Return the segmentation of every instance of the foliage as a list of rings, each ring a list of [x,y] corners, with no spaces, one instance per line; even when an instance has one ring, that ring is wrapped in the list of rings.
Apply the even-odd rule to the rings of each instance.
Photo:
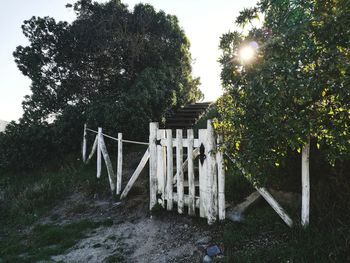
[[[349,159],[350,151],[350,103],[349,82],[350,64],[349,47],[350,39],[349,34],[345,34],[350,25],[350,7],[347,0],[334,1],[312,0],[313,1],[261,0],[255,8],[243,11],[236,21],[242,25],[251,22],[260,12],[264,18],[261,28],[252,28],[246,35],[238,32],[229,32],[222,36],[220,46],[222,53],[220,61],[222,67],[221,78],[226,93],[219,101],[218,105],[222,120],[218,125],[218,129],[223,129],[226,134],[226,139],[230,144],[230,150],[240,166],[256,180],[263,180],[269,172],[282,165],[289,151],[299,151],[311,135],[313,145],[321,149],[328,162],[333,165],[338,161]],[[249,61],[239,59],[239,51],[242,46],[251,46],[256,57]]]
[[[57,22],[51,17],[34,17],[25,21],[22,27],[24,35],[28,38],[30,45],[26,47],[18,46],[14,54],[18,68],[32,80],[32,96],[27,96],[23,104],[25,111],[24,119],[34,121],[38,121],[62,115],[68,107],[79,108],[83,116],[88,122],[117,129],[133,136],[140,136],[140,130],[145,131],[147,123],[151,120],[161,120],[175,108],[201,98],[198,79],[193,79],[191,75],[191,59],[189,51],[190,45],[175,16],[168,15],[161,11],[156,12],[152,6],[145,4],[137,4],[131,12],[121,1],[111,1],[99,4],[90,0],[81,0],[73,5],[78,18],[70,24],[66,22]],[[133,129],[137,123],[140,129]]]
[[[88,0],[81,0],[72,5],[66,5],[76,12],[77,18],[72,23],[58,22],[50,17],[34,17],[23,22],[22,29],[29,42],[29,46],[18,46],[14,52],[15,62],[23,74],[31,79],[31,95],[27,95],[23,103],[24,114],[19,124],[12,123],[5,134],[0,136],[1,151],[0,156],[0,168],[31,168],[55,157],[77,150],[80,145],[82,123],[87,122],[90,127],[102,126],[107,133],[123,132],[133,139],[146,138],[149,121],[162,121],[177,108],[201,98],[202,94],[198,87],[200,80],[191,76],[191,57],[189,52],[190,44],[176,17],[157,10],[147,4],[137,4],[131,12],[126,5],[117,0],[99,3]]]

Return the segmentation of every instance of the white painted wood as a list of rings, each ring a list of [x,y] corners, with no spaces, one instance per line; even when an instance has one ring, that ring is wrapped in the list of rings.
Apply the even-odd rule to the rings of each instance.
[[[185,194],[183,198],[184,205],[189,206],[190,201],[188,200],[190,199],[189,195],[187,195]],[[200,202],[199,197],[196,196],[195,199],[195,207],[198,208],[200,207]],[[173,202],[177,203],[178,199],[177,193],[173,193]]]
[[[120,197],[122,199],[126,197],[133,185],[139,176],[145,166],[147,162],[150,157],[150,151],[148,147],[142,158],[136,169],[130,179],[123,191]]]
[[[188,214],[191,215],[195,215],[195,184],[194,171],[193,156],[193,152],[194,134],[192,129],[188,129],[187,131],[188,145],[187,151],[188,159],[187,157],[188,169],[188,179],[189,193]]]
[[[84,124],[83,140],[82,149],[82,159],[85,164],[86,160],[86,156],[87,142],[87,132],[86,130],[87,126],[88,125]]]
[[[157,203],[157,196],[156,198],[157,190],[157,147],[156,143],[157,137],[158,123],[152,122],[150,125],[149,145],[150,153],[150,166],[149,164],[150,171],[149,176],[150,174],[150,211]]]
[[[199,148],[197,148],[193,150],[192,153],[192,158],[193,160],[198,157],[199,153]],[[183,163],[183,171],[185,172],[188,168],[188,157]],[[177,174],[175,174],[173,180],[174,185],[177,181]]]
[[[166,189],[167,209],[168,210],[172,210],[173,208],[173,145],[172,132],[171,128],[166,130],[167,142],[166,146],[167,152],[167,172]]]
[[[97,178],[100,178],[101,176],[101,168],[102,170],[101,163],[101,141],[100,139],[102,135],[102,129],[100,126],[98,129],[98,133],[97,138],[98,136],[97,145]]]
[[[88,157],[86,161],[87,165],[88,164],[93,156],[97,149],[98,139],[98,135],[96,135],[93,145],[91,152]]]
[[[165,188],[166,176],[166,172],[165,168],[166,164],[164,161],[165,154],[164,147],[160,144],[158,145],[157,146],[157,187],[158,185],[157,193],[162,195],[161,196],[161,200],[165,200]],[[165,138],[165,130],[160,128],[157,132],[157,141],[161,140]],[[166,202],[161,202],[161,203],[164,208],[165,203]]]
[[[281,218],[289,227],[292,227],[293,225],[293,221],[279,204],[265,188],[261,188],[255,187],[256,189],[260,194],[270,205]]]
[[[187,148],[188,146],[188,139],[184,138],[183,139],[183,147]],[[197,148],[195,147],[199,147],[199,141],[198,139],[194,139],[193,146],[193,147]],[[162,139],[161,142],[162,145],[165,146],[166,146],[166,139]],[[174,137],[173,141],[173,145],[176,145],[176,140]]]
[[[208,195],[207,204],[207,221],[209,225],[213,224],[216,220],[217,208],[217,187],[216,164],[216,160],[215,156],[216,146],[214,134],[214,131],[211,120],[207,120],[207,132],[206,149],[205,153],[207,162],[207,191]]]
[[[181,214],[183,213],[184,205],[183,200],[184,192],[183,181],[184,183],[183,163],[183,145],[182,141],[183,133],[182,129],[177,129],[176,132],[176,142],[177,140],[176,147],[176,158],[177,178],[177,188],[178,204],[177,202],[178,213]]]
[[[199,169],[199,188],[200,210],[200,217],[205,218],[207,215],[206,202],[207,204],[207,175],[206,177],[207,169],[207,163],[205,159],[202,165],[201,160],[198,161]],[[207,130],[205,129],[200,129],[198,131],[199,147],[199,151],[200,151],[200,147],[203,143],[204,148],[205,146]]]
[[[114,193],[116,185],[115,178],[115,172],[114,174],[112,163],[108,154],[108,153],[104,140],[102,133],[99,133],[99,139],[101,152],[103,156],[106,165],[109,181],[111,192]]]
[[[219,220],[224,220],[225,218],[225,172],[224,161],[223,152],[218,149],[217,152],[216,157],[218,173],[218,212]],[[223,136],[219,135],[217,141],[220,146],[223,142]]]
[[[122,173],[123,155],[123,146],[122,137],[122,133],[118,133],[118,145],[117,162],[117,181],[116,190],[116,194],[119,195],[121,191],[122,181]]]
[[[301,221],[301,225],[306,228],[309,224],[309,220],[310,200],[310,173],[309,169],[310,147],[310,140],[309,138],[307,144],[303,147],[302,152],[302,200]]]

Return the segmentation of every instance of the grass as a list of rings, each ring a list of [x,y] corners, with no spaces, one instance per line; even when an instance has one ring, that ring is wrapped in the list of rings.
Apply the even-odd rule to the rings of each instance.
[[[320,227],[312,223],[308,229],[302,229],[298,226],[291,229],[287,227],[273,210],[266,205],[255,209],[250,212],[243,223],[228,223],[224,233],[225,261],[228,262],[325,262],[350,262],[350,252],[348,244],[350,235],[350,226],[328,226]]]
[[[111,220],[99,222],[95,222],[87,220],[82,220],[71,224],[61,225],[49,224],[37,225],[28,233],[24,233],[12,234],[10,237],[0,241],[1,258],[0,262],[32,262],[40,260],[48,260],[51,256],[60,254],[75,244],[79,240],[85,237],[86,231],[105,225],[111,225]]]

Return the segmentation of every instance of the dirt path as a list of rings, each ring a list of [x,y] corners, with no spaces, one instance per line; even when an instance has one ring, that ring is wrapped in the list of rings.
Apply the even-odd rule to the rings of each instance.
[[[69,223],[83,219],[90,219],[96,221],[111,219],[114,225],[100,227],[88,233],[85,238],[81,240],[64,254],[52,257],[52,261],[75,262],[201,262],[202,256],[196,248],[196,241],[209,235],[209,230],[204,221],[200,223],[197,219],[184,216],[180,216],[173,213],[162,213],[156,216],[150,216],[148,210],[148,202],[146,197],[142,194],[134,196],[126,201],[119,203],[112,202],[107,200],[90,200],[81,194],[77,193],[68,198],[63,204],[54,209],[55,213],[60,214],[60,218],[55,220],[55,224],[62,224]],[[77,207],[85,207],[84,211],[76,212]],[[50,218],[46,218],[42,223],[52,223]]]

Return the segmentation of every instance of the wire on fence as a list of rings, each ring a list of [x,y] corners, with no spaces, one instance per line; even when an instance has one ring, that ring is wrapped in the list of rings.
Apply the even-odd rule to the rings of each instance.
[[[145,142],[134,141],[130,140],[126,140],[122,139],[121,141],[127,143],[132,143],[134,144],[147,145],[148,147],[149,143]],[[113,140],[118,141],[119,141],[119,139],[106,134],[102,133],[102,135]],[[85,129],[91,132],[95,132],[94,133],[98,134],[98,132],[94,130],[87,128]]]

